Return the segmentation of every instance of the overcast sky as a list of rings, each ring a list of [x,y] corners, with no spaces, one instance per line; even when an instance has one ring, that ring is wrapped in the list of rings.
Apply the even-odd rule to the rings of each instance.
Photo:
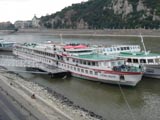
[[[33,17],[35,13],[37,17],[41,17],[43,14],[43,16],[47,14],[55,13],[55,12],[59,11],[65,7],[69,6],[75,3],[81,3],[83,1],[89,1],[87,0],[0,0],[0,22],[11,21],[13,23],[17,20],[31,20]]]

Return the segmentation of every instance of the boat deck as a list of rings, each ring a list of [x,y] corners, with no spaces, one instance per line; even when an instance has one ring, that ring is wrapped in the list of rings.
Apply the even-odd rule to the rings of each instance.
[[[8,66],[13,67],[26,67],[37,68],[42,70],[48,73],[52,74],[65,73],[66,71],[66,73],[69,71],[65,70],[64,70],[52,65],[48,65],[43,63],[30,60],[19,59],[12,56],[1,55],[0,58],[1,58],[0,61],[0,66],[4,66],[4,67]]]

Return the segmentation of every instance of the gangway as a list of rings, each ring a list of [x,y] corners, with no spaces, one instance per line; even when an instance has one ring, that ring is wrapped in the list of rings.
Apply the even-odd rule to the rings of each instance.
[[[49,74],[55,74],[68,72],[68,71],[55,67],[57,66],[50,65],[43,63],[31,60],[25,59],[26,60],[18,58],[16,56],[0,55],[0,66],[7,67],[23,67],[32,68],[36,68],[44,71],[48,73]]]
[[[50,74],[48,72],[34,71],[26,71],[18,70],[14,70],[14,72],[19,73],[28,73],[37,74],[41,74],[45,75]],[[7,72],[13,72],[13,70],[0,69],[0,73]]]

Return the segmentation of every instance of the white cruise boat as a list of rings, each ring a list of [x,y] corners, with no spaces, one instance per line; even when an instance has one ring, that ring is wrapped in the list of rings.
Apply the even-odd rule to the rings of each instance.
[[[120,59],[121,58],[125,58],[127,59],[127,63],[128,65],[137,66],[143,66],[144,70],[144,76],[149,77],[156,78],[160,78],[160,54],[153,53],[147,52],[123,52],[119,54]]]
[[[160,78],[160,54],[152,53],[150,51],[146,51],[146,49],[143,39],[142,35],[140,35],[141,40],[144,50],[145,51],[135,52],[121,52],[119,55],[120,58],[126,58],[127,60],[127,64],[130,65],[139,66],[143,66],[144,70],[144,76],[149,77],[156,78]]]
[[[142,70],[138,67],[130,67],[126,65],[124,65],[125,61],[124,59],[120,59],[116,57],[111,56],[107,56],[107,57],[101,54],[98,54],[94,52],[94,48],[91,48],[85,45],[72,44],[68,45],[56,44],[29,44],[25,43],[25,44],[18,45],[18,44],[14,46],[13,53],[19,57],[24,59],[28,59],[32,60],[46,64],[56,66],[59,68],[70,71],[72,75],[81,78],[96,81],[107,83],[119,84],[124,85],[135,86],[141,79],[143,74]]]
[[[14,46],[15,42],[6,41],[2,39],[1,41],[0,39],[0,50],[3,51],[12,51],[13,47],[13,44]]]
[[[140,52],[141,50],[140,46],[138,45],[112,45],[114,46],[106,47],[102,46],[98,47],[95,47],[95,48],[97,51],[99,53],[106,55],[112,55],[119,54],[121,52]]]

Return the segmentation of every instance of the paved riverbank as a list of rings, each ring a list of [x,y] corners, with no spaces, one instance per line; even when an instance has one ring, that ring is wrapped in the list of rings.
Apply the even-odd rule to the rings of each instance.
[[[49,91],[49,89],[43,87],[38,85],[38,84],[28,81],[25,80],[20,76],[13,73],[2,73],[4,74],[0,74],[0,87],[4,89],[9,95],[15,98],[18,102],[32,113],[37,119],[42,120],[87,120],[91,120],[102,119],[102,117],[97,115],[92,112],[85,110],[85,109],[78,106],[73,105],[73,103],[63,96],[59,94],[54,91]],[[32,99],[30,95],[35,94],[35,98],[37,99]]]

